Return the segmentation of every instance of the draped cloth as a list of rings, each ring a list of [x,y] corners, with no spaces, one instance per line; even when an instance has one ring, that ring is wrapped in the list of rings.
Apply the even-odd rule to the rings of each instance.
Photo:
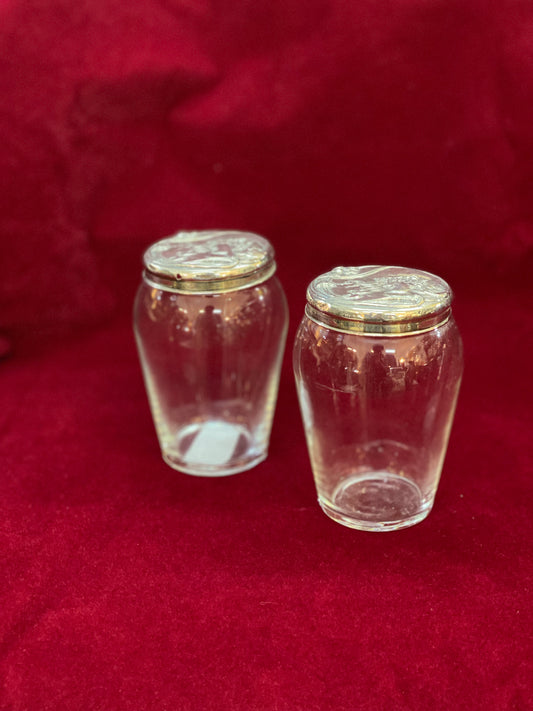
[[[527,1],[437,0],[130,0],[5,0],[0,6],[0,474],[0,706],[1,710],[318,711],[477,709],[520,711],[533,707],[531,655],[531,504],[533,189],[533,7]],[[394,534],[359,533],[331,522],[318,508],[293,382],[290,352],[310,279],[336,265],[396,264],[434,271],[453,285],[455,314],[465,343],[465,375],[435,508],[425,523]],[[169,470],[159,455],[131,331],[131,307],[145,246],[178,230],[220,227],[255,231],[272,240],[292,319],[268,459],[254,470],[221,480],[202,480]]]

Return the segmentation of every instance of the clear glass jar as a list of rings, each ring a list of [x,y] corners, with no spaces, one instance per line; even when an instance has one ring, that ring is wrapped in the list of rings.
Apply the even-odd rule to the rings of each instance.
[[[315,279],[308,288],[306,311],[296,336],[294,351],[294,369],[308,448],[320,505],[329,517],[349,527],[372,531],[393,530],[416,524],[427,516],[433,504],[442,468],[455,409],[463,367],[461,338],[451,314],[451,290],[443,280],[426,272],[399,267],[368,266],[364,267],[339,267]]]
[[[173,468],[191,474],[205,476],[223,476],[246,470],[261,462],[267,455],[288,322],[288,311],[285,296],[275,273],[274,250],[266,239],[250,233],[222,231],[179,232],[151,246],[144,254],[144,274],[134,305],[134,329],[150,406],[164,460]]]

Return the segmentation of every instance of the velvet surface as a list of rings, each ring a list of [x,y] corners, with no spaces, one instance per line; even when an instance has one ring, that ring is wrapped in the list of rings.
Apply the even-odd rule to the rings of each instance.
[[[0,186],[0,580],[0,709],[7,711],[82,709],[318,711],[464,709],[524,710],[533,708],[531,629],[531,499],[533,190],[533,9],[528,2],[451,1],[243,0],[85,0],[6,0],[0,7]],[[465,376],[435,509],[424,523],[398,533],[372,534],[352,531],[330,521],[318,508],[290,368],[290,351],[310,279],[337,264],[394,263],[435,271],[453,284],[454,310],[465,344]],[[131,306],[145,246],[177,229],[227,227],[257,231],[273,241],[292,318],[268,460],[252,471],[221,480],[202,480],[172,471],[161,461],[131,333]]]

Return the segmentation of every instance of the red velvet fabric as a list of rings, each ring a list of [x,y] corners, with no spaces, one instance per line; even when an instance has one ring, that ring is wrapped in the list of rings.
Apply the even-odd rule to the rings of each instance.
[[[0,709],[5,710],[341,711],[463,709],[525,710],[533,708],[531,629],[531,505],[533,186],[533,6],[524,0],[394,0],[158,0],[5,0],[0,7],[0,187],[0,463]],[[290,352],[309,279],[337,264],[394,263],[432,270],[449,280],[456,292],[455,313],[465,341],[466,370],[454,428],[434,510],[424,523],[399,533],[371,534],[349,530],[324,517],[316,501],[290,367]],[[254,470],[222,480],[204,480],[179,474],[161,462],[129,324],[131,305],[145,245],[178,229],[228,227],[257,231],[273,241],[292,316],[269,458]]]

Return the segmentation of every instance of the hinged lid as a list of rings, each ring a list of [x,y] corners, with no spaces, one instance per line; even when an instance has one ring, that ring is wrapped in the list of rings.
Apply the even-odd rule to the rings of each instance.
[[[451,289],[443,279],[425,271],[395,266],[373,266],[338,267],[316,278],[308,287],[306,312],[309,317],[321,324],[344,331],[381,335],[394,335],[428,330],[446,322],[450,316],[452,295]]]
[[[252,233],[227,230],[208,230],[204,231],[184,231],[159,241],[148,248],[144,254],[145,278],[152,286],[172,291],[203,293],[213,293],[245,288],[262,282],[269,278],[276,270],[273,247],[265,238]]]

